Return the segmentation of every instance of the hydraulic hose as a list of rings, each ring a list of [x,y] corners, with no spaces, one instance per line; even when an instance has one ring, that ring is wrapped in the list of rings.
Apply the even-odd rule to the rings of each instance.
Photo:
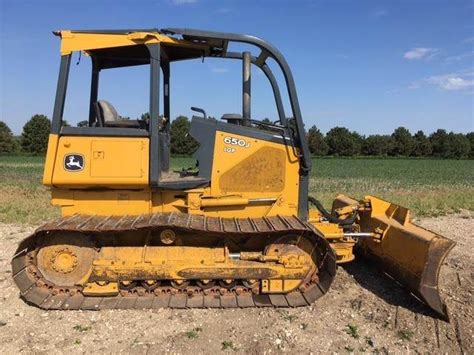
[[[345,219],[341,219],[336,216],[334,212],[330,212],[326,210],[319,200],[311,196],[308,196],[308,201],[315,206],[318,210],[323,216],[325,218],[331,222],[336,223],[343,226],[352,225],[355,221],[358,215],[357,211],[354,212],[350,217]]]

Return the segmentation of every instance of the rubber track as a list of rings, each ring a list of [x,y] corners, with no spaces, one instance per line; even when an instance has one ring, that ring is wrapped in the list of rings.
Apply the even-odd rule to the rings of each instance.
[[[328,242],[308,223],[302,221],[294,216],[282,216],[242,219],[209,217],[179,213],[160,213],[151,215],[131,216],[114,216],[108,217],[84,215],[77,215],[61,218],[47,223],[37,229],[34,234],[28,237],[21,242],[12,260],[12,274],[23,299],[28,303],[44,309],[78,309],[89,310],[112,309],[175,308],[219,308],[250,307],[293,307],[309,305],[328,291],[336,273],[336,258]],[[85,296],[78,292],[72,295],[68,291],[49,285],[42,277],[35,265],[36,246],[41,237],[54,231],[75,231],[98,234],[106,232],[124,232],[132,230],[148,230],[169,227],[214,235],[253,235],[258,234],[267,235],[277,235],[298,234],[306,237],[314,242],[318,269],[318,277],[306,283],[298,289],[287,294],[255,294],[248,292],[239,295],[234,293],[216,294],[161,293],[157,295],[148,293],[141,295],[136,293],[109,297],[95,297]]]

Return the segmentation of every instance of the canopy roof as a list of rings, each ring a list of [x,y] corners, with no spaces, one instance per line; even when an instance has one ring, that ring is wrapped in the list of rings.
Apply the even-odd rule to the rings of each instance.
[[[134,30],[64,30],[53,33],[61,38],[61,55],[67,55],[74,51],[83,51],[93,58],[97,67],[101,69],[119,67],[148,64],[150,55],[146,45],[156,43],[161,43],[162,53],[162,58],[171,62],[181,60],[198,58],[208,56],[213,56],[217,57],[225,55],[227,44],[227,40],[208,38],[195,38],[184,35],[180,38],[172,37],[169,31],[154,29],[138,29]]]

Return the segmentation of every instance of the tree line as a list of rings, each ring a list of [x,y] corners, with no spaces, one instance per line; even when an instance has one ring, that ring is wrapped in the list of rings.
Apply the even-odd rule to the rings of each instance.
[[[457,159],[474,158],[474,131],[467,134],[448,132],[442,128],[427,136],[423,131],[418,131],[413,135],[404,127],[399,127],[390,135],[371,135],[365,136],[344,127],[333,127],[325,136],[316,126],[312,126],[307,133],[308,146],[312,155],[317,156],[341,156],[345,157],[364,156],[427,157]],[[6,123],[0,121],[0,154],[25,153],[37,155],[45,154],[47,148],[48,136],[50,131],[51,123],[47,116],[40,114],[36,114],[24,125],[21,137],[14,137]],[[193,138],[189,136],[190,122],[186,116],[179,116],[171,122],[170,130],[171,140],[171,154],[190,155],[197,149],[198,144]],[[148,114],[144,113],[141,118],[146,119]],[[83,126],[84,122],[80,121],[77,126]],[[271,122],[267,118],[264,122]],[[64,125],[69,125],[65,120]]]
[[[333,127],[325,136],[316,126],[312,126],[307,133],[307,138],[310,151],[314,156],[342,156],[346,157],[361,156],[377,156],[384,157],[388,156],[403,157],[430,157],[450,159],[459,159],[474,158],[474,131],[467,134],[448,132],[443,129],[439,129],[428,136],[421,130],[412,135],[408,129],[404,127],[399,127],[395,129],[391,135],[374,135],[364,136],[354,131],[351,131],[344,127]]]

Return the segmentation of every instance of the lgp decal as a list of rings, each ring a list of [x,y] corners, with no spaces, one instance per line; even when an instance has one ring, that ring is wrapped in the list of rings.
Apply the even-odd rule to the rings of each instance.
[[[81,154],[75,153],[71,153],[73,154],[69,154],[65,155],[64,160],[64,169],[67,171],[73,172],[82,171],[84,168],[84,156]]]

